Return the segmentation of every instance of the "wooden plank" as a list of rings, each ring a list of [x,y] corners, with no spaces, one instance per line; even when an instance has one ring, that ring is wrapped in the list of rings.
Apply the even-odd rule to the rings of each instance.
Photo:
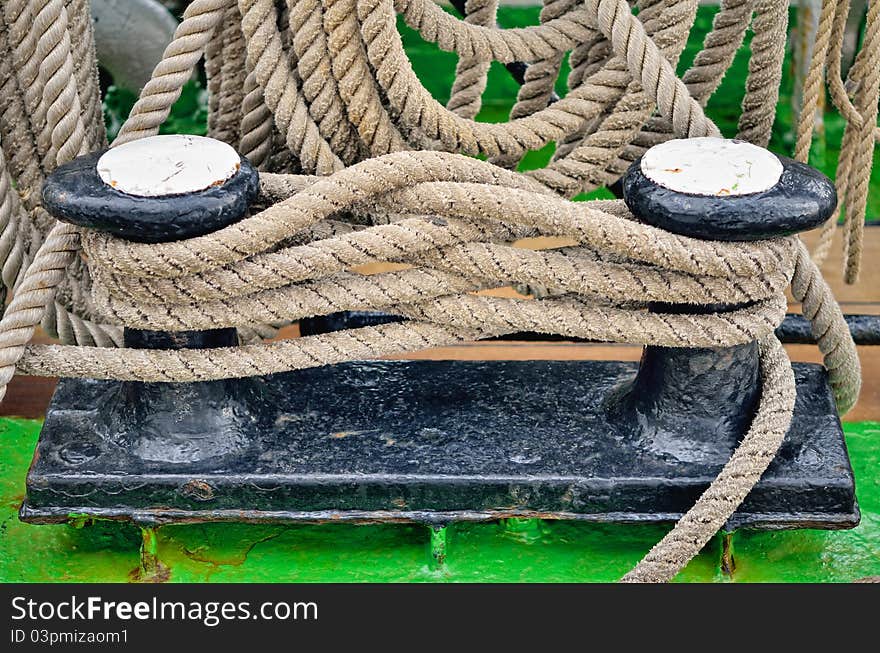
[[[843,282],[843,262],[842,229],[838,228],[835,234],[827,261],[822,267],[822,271],[838,302],[847,307],[845,312],[858,312],[876,314],[880,311],[880,267],[876,263],[880,258],[880,226],[870,226],[865,229],[862,265],[860,278],[856,284],[848,285]],[[811,252],[819,240],[819,231],[815,230],[801,235]],[[864,309],[856,311],[848,308],[860,306]]]
[[[15,376],[8,385],[6,395],[0,406],[0,416],[17,417],[36,419],[44,416],[57,382],[57,378],[50,378]]]

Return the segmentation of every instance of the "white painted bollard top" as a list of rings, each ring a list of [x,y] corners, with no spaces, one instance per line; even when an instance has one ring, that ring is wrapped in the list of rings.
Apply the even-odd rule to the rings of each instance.
[[[141,139],[121,145],[106,152],[98,161],[97,171],[103,182],[122,192],[135,196],[156,197],[192,193],[223,184],[234,176],[240,168],[240,156],[230,145],[215,139],[189,135],[160,135]]]
[[[746,142],[709,137],[671,140],[653,147],[646,152],[641,161],[641,172],[656,184],[683,194],[715,196],[751,194],[768,190],[778,183],[783,170],[782,162],[768,150]]]

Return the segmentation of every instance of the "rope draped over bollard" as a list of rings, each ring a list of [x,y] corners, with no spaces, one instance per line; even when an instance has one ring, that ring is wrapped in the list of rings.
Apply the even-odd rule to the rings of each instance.
[[[840,409],[848,409],[858,394],[858,360],[843,317],[799,240],[793,237],[744,244],[695,240],[635,222],[620,202],[604,202],[601,210],[540,192],[518,175],[460,155],[405,152],[369,160],[321,180],[269,177],[268,185],[289,184],[303,189],[273,207],[215,233],[175,243],[140,245],[88,230],[83,243],[96,284],[96,300],[104,313],[133,328],[184,330],[212,328],[354,308],[383,308],[410,318],[406,322],[236,348],[161,351],[30,346],[18,365],[24,373],[150,381],[199,381],[274,373],[526,330],[605,340],[691,347],[720,347],[757,340],[761,343],[763,390],[757,414],[736,455],[693,510],[627,579],[666,580],[672,577],[728,519],[769,464],[786,431],[794,403],[794,378],[773,332],[785,315],[784,289],[789,280],[808,308],[807,314],[827,320],[819,337]],[[556,295],[538,302],[474,296],[471,291],[517,281],[545,283]],[[639,307],[656,300],[684,303],[747,303],[749,307],[722,314],[682,315],[643,312]],[[581,244],[553,252],[518,251],[497,241],[550,233],[569,236]],[[375,217],[394,211],[390,221],[327,237],[328,218],[357,209]],[[364,277],[346,271],[374,259],[413,263],[410,269]],[[306,237],[306,243],[284,246],[286,239]]]
[[[751,428],[731,460],[691,511],[625,580],[660,581],[672,578],[733,513],[771,461],[788,427],[794,403],[794,381],[786,355],[772,333],[784,317],[788,284],[813,325],[841,413],[854,405],[860,386],[859,362],[846,323],[818,269],[796,236],[746,243],[697,240],[642,224],[618,201],[575,203],[563,199],[614,180],[650,146],[676,136],[719,135],[703,109],[741,43],[753,12],[773,29],[756,46],[740,126],[744,137],[763,144],[769,137],[784,49],[778,43],[786,1],[725,0],[695,64],[679,79],[673,71],[696,15],[696,0],[642,0],[636,17],[625,0],[547,1],[540,26],[509,30],[490,27],[493,3],[471,3],[480,20],[458,21],[428,0],[290,0],[283,17],[272,0],[195,0],[114,145],[157,133],[197,62],[207,53],[212,129],[263,169],[263,211],[214,233],[168,244],[138,244],[64,224],[51,225],[35,196],[43,178],[55,166],[102,145],[90,75],[72,75],[73,45],[68,33],[73,0],[9,0],[0,45],[16,56],[3,66],[1,221],[11,227],[0,242],[8,255],[2,278],[17,290],[0,324],[0,394],[16,370],[21,373],[166,382],[197,381],[269,374],[526,331],[670,347],[720,347],[757,341],[761,347],[762,397]],[[190,350],[118,350],[120,327],[178,331],[236,326],[271,335],[269,325],[350,309],[378,309],[404,316],[407,322],[233,348]],[[462,57],[459,72],[474,78],[446,109],[433,99],[411,70],[396,27],[396,12],[425,39]],[[509,123],[489,124],[472,121],[486,61],[533,63]],[[522,174],[450,152],[483,155],[507,166],[553,141],[563,143],[547,168]],[[727,314],[685,315],[645,312],[648,302],[749,305]],[[546,286],[551,296],[535,301],[501,299],[472,293],[516,283]],[[576,244],[539,253],[507,244],[529,236],[565,236]],[[548,104],[559,61],[570,50],[574,68],[566,97]],[[27,345],[39,321],[77,347]],[[406,270],[363,276],[351,269],[377,260],[408,264]]]

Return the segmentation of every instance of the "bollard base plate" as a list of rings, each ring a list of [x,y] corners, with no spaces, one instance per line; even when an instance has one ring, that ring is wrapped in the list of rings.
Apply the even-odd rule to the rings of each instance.
[[[225,383],[231,393],[242,383],[243,410],[249,411],[246,443],[237,451],[190,462],[143,459],[107,428],[138,431],[139,423],[119,424],[125,408],[113,408],[116,382],[72,379],[62,380],[50,406],[29,474],[21,518],[32,523],[52,523],[85,517],[131,520],[143,524],[203,521],[413,521],[437,525],[464,520],[486,520],[513,516],[616,522],[674,522],[695,502],[730,456],[736,442],[690,422],[684,406],[680,419],[685,428],[669,433],[617,421],[607,413],[604,399],[635,376],[636,364],[599,361],[376,361],[360,362]],[[818,365],[794,364],[798,393],[794,421],[776,460],[725,528],[850,528],[859,522],[853,475],[824,369]],[[179,406],[189,425],[200,406]]]

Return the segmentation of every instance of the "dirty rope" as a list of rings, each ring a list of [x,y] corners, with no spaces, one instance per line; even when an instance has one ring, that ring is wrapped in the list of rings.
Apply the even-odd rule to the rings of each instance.
[[[625,0],[546,0],[538,26],[504,30],[494,27],[495,0],[468,0],[466,20],[456,19],[429,0],[194,0],[114,144],[155,134],[202,57],[208,74],[210,134],[234,145],[262,171],[261,197],[250,218],[212,234],[169,244],[139,245],[53,221],[38,203],[44,175],[77,155],[105,147],[91,29],[86,0],[7,0],[0,30],[0,278],[15,293],[0,323],[0,398],[14,373],[173,382],[263,375],[527,331],[607,341],[680,347],[723,347],[757,340],[761,351],[762,397],[750,430],[724,469],[692,509],[624,580],[660,582],[672,578],[728,520],[772,460],[788,427],[795,401],[792,368],[773,331],[785,315],[787,286],[811,321],[841,413],[856,403],[860,385],[859,359],[840,310],[805,246],[795,237],[748,243],[709,242],[675,235],[638,222],[620,201],[570,202],[567,198],[615,181],[646,148],[670,138],[721,135],[704,111],[752,23],[755,34],[738,136],[762,145],[768,143],[778,95],[788,14],[786,0],[723,0],[701,51],[681,79],[674,72],[696,15],[697,0],[638,0],[638,15]],[[858,81],[854,98],[839,93],[839,67],[827,76],[834,99],[848,120],[845,164],[858,174],[838,187],[845,194],[850,280],[857,273],[867,176],[876,132],[879,6],[872,2],[866,38],[850,77]],[[456,81],[447,107],[434,100],[413,72],[396,27],[398,14],[426,40],[460,56]],[[173,331],[236,326],[247,342],[235,348],[172,351],[119,349],[122,326]],[[492,124],[474,121],[490,61],[530,63],[509,122]],[[405,322],[272,342],[259,342],[299,318],[352,309],[383,310],[406,318]],[[839,61],[840,11],[826,1],[807,81],[796,155],[809,151],[809,120],[820,92],[823,63]],[[708,315],[658,314],[645,310],[650,302],[747,305],[733,312]],[[557,153],[545,168],[525,173],[511,171],[525,154],[553,143]],[[544,289],[538,299],[506,299],[484,292],[513,285]],[[513,246],[518,239],[537,236],[563,237],[566,244],[538,251]],[[566,97],[551,101],[564,54],[572,64]],[[37,326],[77,346],[28,344]],[[394,262],[393,271],[361,275],[359,265]]]

